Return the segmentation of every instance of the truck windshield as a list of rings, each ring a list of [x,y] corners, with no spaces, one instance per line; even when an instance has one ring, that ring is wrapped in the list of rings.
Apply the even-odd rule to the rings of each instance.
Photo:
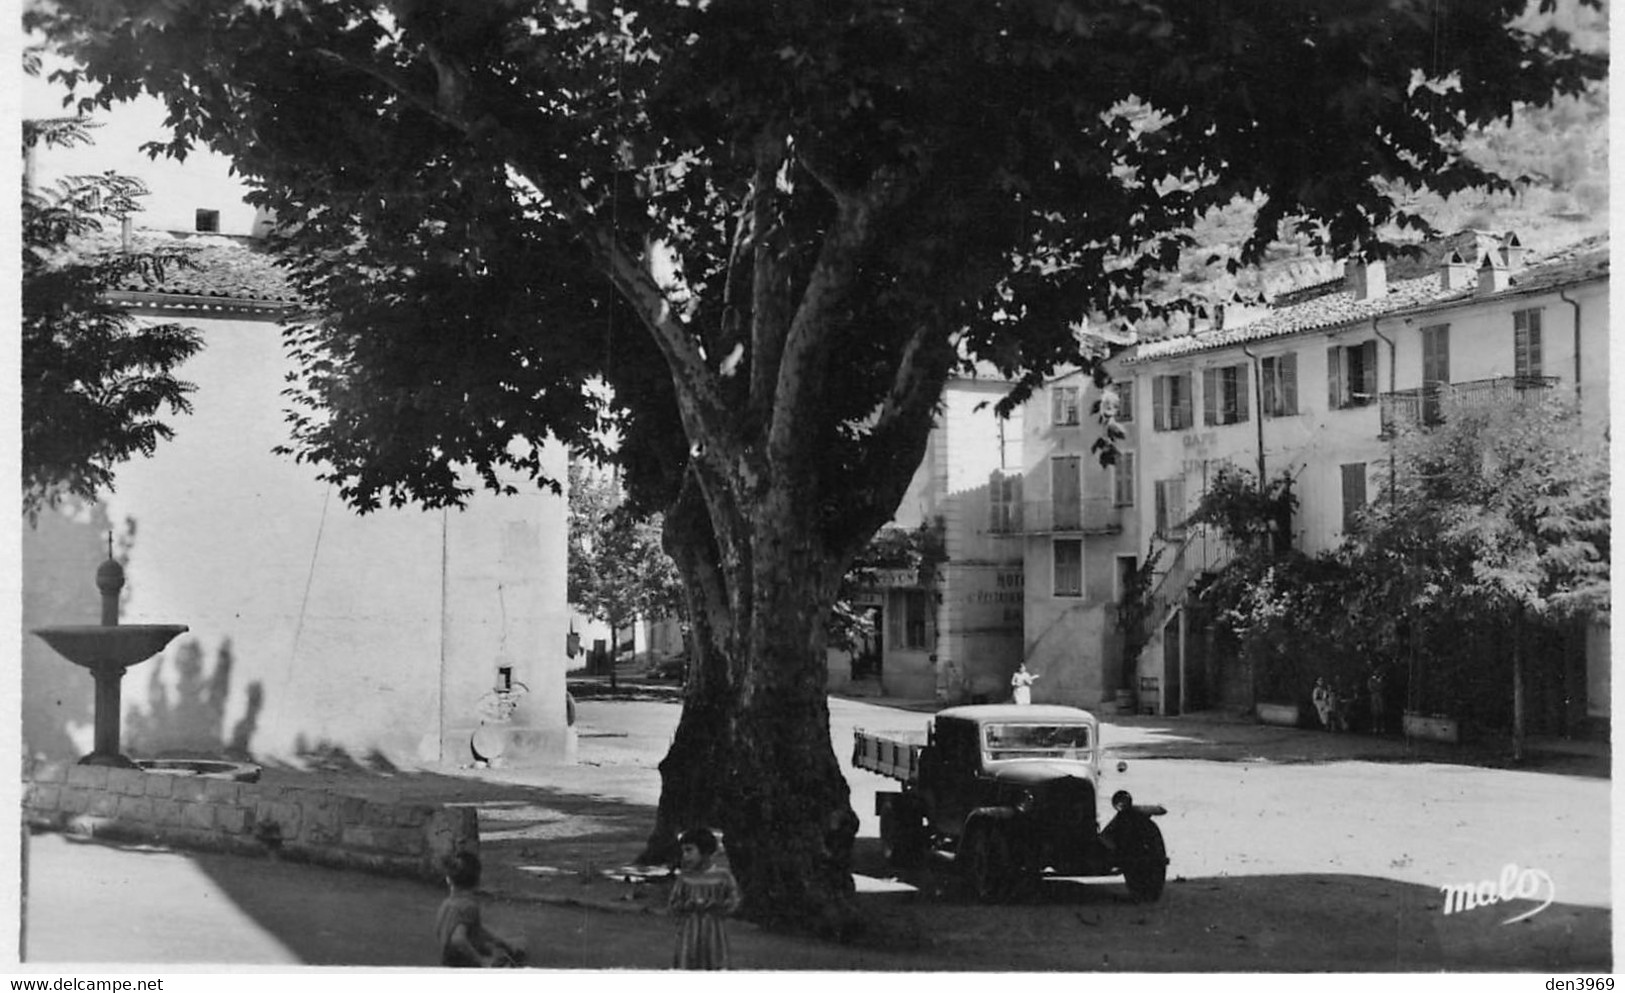
[[[990,760],[1029,758],[1066,759],[1085,759],[1090,745],[1090,727],[1085,724],[998,723],[983,725],[983,746]]]

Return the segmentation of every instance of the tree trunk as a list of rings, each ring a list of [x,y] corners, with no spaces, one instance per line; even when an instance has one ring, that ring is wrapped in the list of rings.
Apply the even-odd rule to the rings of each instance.
[[[705,826],[720,831],[727,857],[745,895],[744,916],[762,923],[841,937],[856,923],[849,854],[857,827],[847,785],[830,740],[824,622],[833,591],[812,538],[791,538],[795,531],[774,530],[769,512],[752,518],[743,544],[736,535],[728,543],[750,567],[732,570],[733,582],[718,582],[728,571],[712,556],[718,544],[703,540],[694,507],[679,504],[667,519],[667,543],[685,579],[694,652],[683,712],[670,750],[661,763],[662,787],[656,822],[642,858],[650,862],[672,861],[680,831]]]

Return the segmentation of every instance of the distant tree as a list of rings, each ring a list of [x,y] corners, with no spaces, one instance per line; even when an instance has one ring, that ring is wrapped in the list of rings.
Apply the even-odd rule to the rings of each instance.
[[[682,616],[682,586],[674,564],[661,545],[661,521],[632,514],[616,481],[608,473],[596,473],[573,461],[569,468],[568,601],[583,615],[605,622],[610,627],[610,654],[614,657],[619,632],[631,628],[639,618],[653,619]]]
[[[852,562],[895,512],[919,463],[948,378],[979,360],[1017,381],[1008,410],[1060,366],[1094,367],[1070,326],[1081,318],[1130,322],[1192,306],[1143,294],[1149,273],[1175,266],[1197,220],[1241,197],[1259,205],[1236,265],[1261,259],[1285,224],[1329,252],[1381,251],[1385,231],[1430,227],[1405,201],[1412,191],[1509,186],[1461,154],[1468,131],[1603,77],[1607,60],[1524,18],[1526,0],[1009,0],[582,2],[415,0],[41,0],[23,18],[84,67],[63,74],[95,105],[151,92],[166,102],[175,154],[203,143],[228,156],[286,227],[295,286],[325,316],[294,339],[303,367],[294,445],[354,505],[461,503],[466,467],[500,489],[502,467],[540,475],[543,439],[589,447],[604,418],[616,421],[631,501],[665,513],[664,543],[684,576],[695,654],[647,853],[663,858],[683,825],[720,825],[752,919],[845,932],[854,918],[850,791],[829,736],[825,623]],[[615,391],[607,404],[584,388],[597,378]]]
[[[133,457],[149,455],[174,433],[161,416],[187,413],[192,385],[173,376],[173,370],[202,346],[196,330],[177,324],[142,325],[123,307],[107,301],[105,294],[132,279],[161,281],[167,269],[188,264],[185,251],[165,249],[133,252],[91,242],[107,222],[116,223],[136,213],[146,188],[136,179],[108,172],[62,179],[49,189],[39,190],[26,181],[22,196],[22,281],[21,402],[22,508],[28,519],[67,496],[90,500],[114,487],[115,467]],[[92,123],[80,118],[25,120],[22,128],[25,163],[42,147],[67,147],[90,142]],[[25,180],[33,171],[25,164]]]

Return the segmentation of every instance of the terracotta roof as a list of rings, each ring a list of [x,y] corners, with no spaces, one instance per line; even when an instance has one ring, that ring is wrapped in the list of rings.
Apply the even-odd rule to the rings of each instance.
[[[1386,296],[1360,302],[1349,289],[1322,292],[1307,299],[1297,293],[1254,322],[1219,330],[1206,330],[1145,342],[1124,358],[1124,364],[1134,364],[1217,349],[1272,338],[1357,324],[1378,316],[1422,311],[1474,299],[1474,286],[1443,291],[1436,272],[1413,279],[1390,280]],[[1496,295],[1521,295],[1606,277],[1609,269],[1608,235],[1600,235],[1569,246],[1512,274],[1509,287]]]
[[[215,299],[223,305],[271,306],[285,308],[299,305],[300,299],[273,255],[259,240],[215,235],[181,235],[144,231],[134,234],[131,247],[136,250],[149,250],[160,247],[188,249],[195,267],[168,267],[158,283],[131,276],[119,287],[120,293],[187,298],[202,304]],[[119,236],[103,234],[85,247],[110,252],[119,248]]]

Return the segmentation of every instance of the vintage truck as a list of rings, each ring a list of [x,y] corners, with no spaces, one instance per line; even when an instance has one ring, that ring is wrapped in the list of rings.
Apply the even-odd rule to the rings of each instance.
[[[883,853],[895,867],[915,867],[932,854],[952,859],[972,896],[991,903],[1027,893],[1044,876],[1122,876],[1129,893],[1137,900],[1156,901],[1164,887],[1168,862],[1161,832],[1151,818],[1166,812],[1160,805],[1137,805],[1126,789],[1113,792],[1109,822],[1101,829],[1097,801],[1103,774],[1098,722],[1090,712],[1068,706],[999,704],[950,707],[937,714],[926,732],[883,733],[855,730],[853,765],[902,782],[901,791],[876,793]],[[1116,774],[1126,772],[1126,763],[1117,762]]]

